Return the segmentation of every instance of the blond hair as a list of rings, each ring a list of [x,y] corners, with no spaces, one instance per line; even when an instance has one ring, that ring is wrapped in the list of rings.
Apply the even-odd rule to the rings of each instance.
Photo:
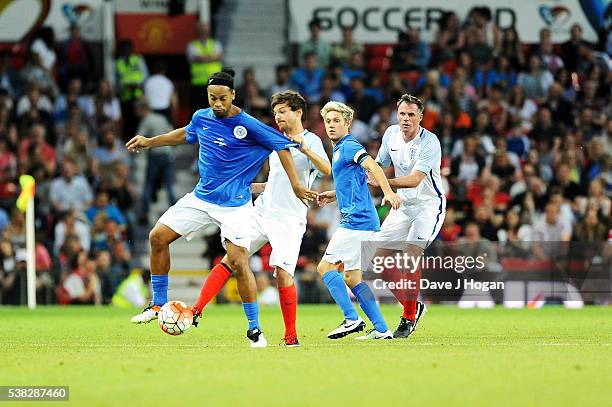
[[[347,123],[352,122],[354,114],[354,110],[348,106],[340,102],[335,101],[327,102],[321,110],[321,116],[325,119],[326,114],[333,111],[340,113]]]

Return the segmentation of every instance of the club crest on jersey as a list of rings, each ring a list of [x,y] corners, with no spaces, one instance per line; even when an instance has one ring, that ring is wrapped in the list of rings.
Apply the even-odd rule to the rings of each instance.
[[[235,127],[234,128],[233,133],[236,138],[238,139],[242,139],[246,137],[247,135],[247,130],[244,126],[240,125]]]
[[[333,156],[333,161],[338,161],[338,160],[340,157],[340,152],[338,151],[336,151]]]
[[[410,148],[409,153],[409,160],[411,160],[411,161],[416,159],[417,149],[415,148]]]

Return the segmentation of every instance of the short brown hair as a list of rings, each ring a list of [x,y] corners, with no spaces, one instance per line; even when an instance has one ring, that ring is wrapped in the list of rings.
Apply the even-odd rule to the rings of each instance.
[[[397,103],[397,107],[399,108],[399,107],[402,103],[411,104],[415,104],[421,114],[424,110],[424,106],[421,100],[418,98],[409,94],[405,94],[400,97],[400,98]]]
[[[298,92],[291,90],[287,90],[285,91],[276,93],[272,95],[271,102],[271,107],[273,110],[275,106],[281,104],[287,104],[293,112],[299,109],[303,110],[301,111],[305,114],[307,105],[305,99]]]

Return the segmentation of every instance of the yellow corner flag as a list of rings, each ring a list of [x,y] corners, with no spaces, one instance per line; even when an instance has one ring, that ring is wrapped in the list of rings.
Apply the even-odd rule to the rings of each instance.
[[[16,203],[17,208],[22,212],[26,212],[28,203],[31,197],[33,197],[35,193],[35,182],[34,178],[30,175],[20,175],[19,182],[22,189]]]

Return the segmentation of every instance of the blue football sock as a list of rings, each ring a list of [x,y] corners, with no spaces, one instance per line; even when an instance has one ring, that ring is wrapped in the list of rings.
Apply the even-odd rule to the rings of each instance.
[[[372,291],[365,282],[362,282],[355,286],[352,290],[362,309],[374,326],[375,329],[379,332],[386,332],[388,328],[379,308]]]
[[[151,281],[153,293],[153,304],[161,306],[167,303],[168,283],[168,277],[167,273],[162,275],[151,275]]]
[[[347,287],[341,275],[335,270],[331,270],[323,275],[322,279],[335,302],[339,305],[343,312],[345,319],[353,321],[358,319],[358,315],[351,301],[347,291]]]
[[[242,302],[243,308],[248,321],[248,329],[250,330],[255,328],[259,328],[258,314],[259,312],[258,307],[258,302],[254,302],[246,303]]]

